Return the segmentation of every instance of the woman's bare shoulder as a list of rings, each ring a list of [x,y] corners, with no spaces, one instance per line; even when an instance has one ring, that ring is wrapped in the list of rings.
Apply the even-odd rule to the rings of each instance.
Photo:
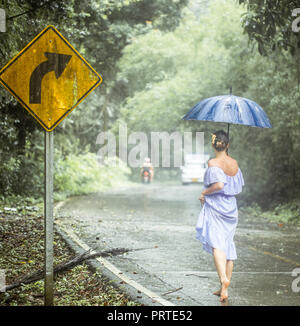
[[[239,168],[238,163],[235,159],[229,156],[228,155],[229,163],[234,167]]]
[[[213,158],[209,160],[208,163],[208,167],[220,167],[220,165],[217,159],[215,158]]]
[[[208,167],[217,167],[222,169],[224,173],[230,176],[234,176],[238,171],[239,167],[237,161],[231,157],[229,155],[226,160],[227,161],[221,161],[216,158],[210,159],[208,162]]]
[[[236,175],[239,169],[239,168],[238,164],[236,160],[230,157],[228,157],[228,159],[226,163],[224,165],[224,171],[227,175],[232,176]]]
[[[212,167],[217,167],[223,170],[223,165],[221,161],[216,158],[212,158],[214,159],[210,159],[208,162],[208,166],[209,168]]]

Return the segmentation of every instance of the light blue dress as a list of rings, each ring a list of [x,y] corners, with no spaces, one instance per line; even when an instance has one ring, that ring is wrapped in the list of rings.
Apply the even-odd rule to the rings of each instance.
[[[224,188],[221,190],[205,196],[205,202],[199,215],[196,227],[197,239],[202,242],[204,250],[212,254],[213,252],[213,248],[221,249],[225,252],[227,260],[233,260],[237,259],[235,244],[233,240],[238,220],[238,210],[235,196],[241,192],[244,185],[244,180],[240,168],[234,177],[226,175],[222,169],[218,167],[210,167],[205,171],[204,182],[205,189],[214,183],[219,182],[224,183]]]

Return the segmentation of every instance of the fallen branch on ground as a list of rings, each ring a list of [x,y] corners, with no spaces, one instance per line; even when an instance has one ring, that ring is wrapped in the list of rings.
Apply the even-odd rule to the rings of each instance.
[[[175,289],[167,292],[161,295],[167,295],[173,293],[182,289],[184,288],[182,287]]]
[[[99,252],[95,252],[91,253],[92,249],[89,250],[79,255],[76,255],[66,262],[60,264],[54,267],[53,272],[54,276],[59,273],[64,272],[89,259],[92,259],[98,257],[106,257],[120,255],[130,251],[141,250],[143,249],[136,249],[114,248],[116,249],[107,250]],[[39,270],[29,275],[25,276],[18,281],[6,286],[2,290],[6,291],[11,290],[20,286],[23,284],[28,284],[40,280],[44,278],[44,270]]]

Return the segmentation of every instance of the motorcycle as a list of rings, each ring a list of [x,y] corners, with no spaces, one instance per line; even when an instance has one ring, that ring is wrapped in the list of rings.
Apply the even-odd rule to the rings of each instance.
[[[142,172],[142,182],[145,183],[149,183],[151,182],[150,175],[150,171],[148,169],[144,169]]]

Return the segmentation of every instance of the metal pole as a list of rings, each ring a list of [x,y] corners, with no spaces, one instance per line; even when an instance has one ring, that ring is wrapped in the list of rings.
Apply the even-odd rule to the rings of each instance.
[[[45,131],[45,153],[44,162],[45,166],[44,175],[44,183],[45,187],[44,196],[44,220],[45,238],[44,245],[45,272],[44,295],[44,306],[53,306],[53,161],[54,151],[53,132],[49,132]]]

